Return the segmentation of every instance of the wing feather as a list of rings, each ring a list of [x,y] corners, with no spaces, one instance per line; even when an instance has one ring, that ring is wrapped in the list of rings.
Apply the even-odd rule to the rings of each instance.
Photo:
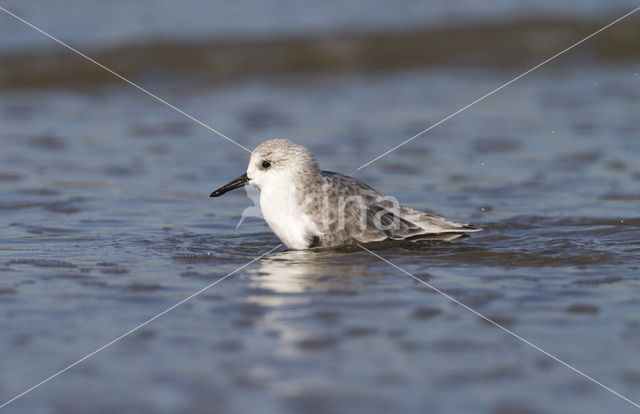
[[[354,178],[337,173],[323,171],[324,178],[334,182],[336,188],[344,189],[344,194],[337,195],[342,197],[361,196],[363,203],[354,202],[348,203],[344,206],[345,211],[344,230],[351,238],[361,242],[381,241],[387,239],[398,240],[428,238],[440,235],[447,239],[457,238],[465,233],[481,231],[483,229],[466,224],[457,223],[438,216],[418,211],[392,201],[389,197],[384,196],[371,187]]]

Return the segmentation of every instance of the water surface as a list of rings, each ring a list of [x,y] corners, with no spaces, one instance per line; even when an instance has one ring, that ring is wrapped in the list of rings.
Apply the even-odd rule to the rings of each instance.
[[[456,242],[381,246],[376,253],[633,400],[640,401],[640,216],[640,124],[640,66],[636,63],[593,62],[588,65],[549,65],[358,172],[356,168],[513,77],[509,69],[449,67],[415,68],[367,73],[277,74],[201,84],[194,80],[143,79],[145,87],[251,149],[268,138],[285,137],[311,148],[323,168],[353,175],[412,207],[484,226],[486,231]],[[223,280],[200,295],[7,406],[6,412],[296,412],[569,413],[636,412],[636,408],[372,255],[357,249],[322,252],[291,252],[281,248]],[[242,190],[211,200],[208,193],[244,172],[249,154],[129,86],[114,84],[83,89],[45,88],[3,90],[0,99],[0,313],[0,395],[7,400],[279,244],[262,220],[250,217],[236,230],[242,211],[253,204]]]

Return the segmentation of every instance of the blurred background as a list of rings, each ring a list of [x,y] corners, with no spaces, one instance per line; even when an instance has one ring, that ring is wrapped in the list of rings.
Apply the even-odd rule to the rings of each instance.
[[[518,1],[488,2],[459,1],[453,2],[414,1],[404,0],[398,3],[379,1],[330,2],[321,4],[280,1],[219,3],[193,0],[181,6],[167,0],[146,4],[115,1],[81,2],[66,0],[54,4],[38,0],[28,3],[7,1],[4,7],[135,81],[158,82],[196,81],[203,88],[226,80],[292,73],[311,75],[358,73],[442,67],[519,69],[540,61],[630,10],[637,4],[631,0],[595,1],[570,0],[562,3],[549,0],[537,0],[524,5]],[[79,59],[40,33],[21,24],[5,14],[1,30],[0,49],[2,53],[2,87],[9,88],[71,87],[75,89],[122,83],[119,79]],[[632,17],[620,27],[602,34],[555,65],[586,62],[615,63],[637,59],[637,17]]]
[[[311,148],[322,168],[353,175],[410,206],[458,221],[480,223],[486,230],[461,243],[387,248],[379,254],[478,310],[636,402],[640,400],[640,216],[640,14],[634,14],[385,157],[356,172],[360,166],[640,5],[635,0],[429,1],[157,1],[4,0],[0,5],[248,148],[279,136]],[[244,172],[250,154],[0,10],[0,332],[0,404],[280,243],[261,220],[251,217],[235,228],[244,208],[254,205],[241,189],[213,201],[208,193]],[[409,412],[498,414],[636,412],[635,407],[488,324],[365,252],[301,254],[279,250],[4,408],[15,413],[128,412]]]

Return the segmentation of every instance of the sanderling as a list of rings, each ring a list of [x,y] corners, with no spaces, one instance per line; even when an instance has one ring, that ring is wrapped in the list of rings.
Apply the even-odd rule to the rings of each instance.
[[[217,197],[231,190],[250,184],[259,188],[262,215],[275,235],[290,249],[300,250],[319,248],[338,247],[356,243],[366,243],[387,240],[417,240],[433,238],[451,240],[469,232],[476,232],[483,229],[474,226],[452,222],[441,217],[414,210],[399,203],[393,197],[385,196],[359,180],[342,174],[321,170],[313,154],[306,148],[284,139],[273,139],[260,144],[252,153],[246,173],[211,193],[210,197]]]

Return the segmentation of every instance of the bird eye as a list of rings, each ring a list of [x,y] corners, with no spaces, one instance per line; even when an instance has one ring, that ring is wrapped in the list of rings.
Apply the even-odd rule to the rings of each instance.
[[[271,166],[271,162],[266,160],[262,162],[262,167],[265,168],[265,169],[270,167]]]

